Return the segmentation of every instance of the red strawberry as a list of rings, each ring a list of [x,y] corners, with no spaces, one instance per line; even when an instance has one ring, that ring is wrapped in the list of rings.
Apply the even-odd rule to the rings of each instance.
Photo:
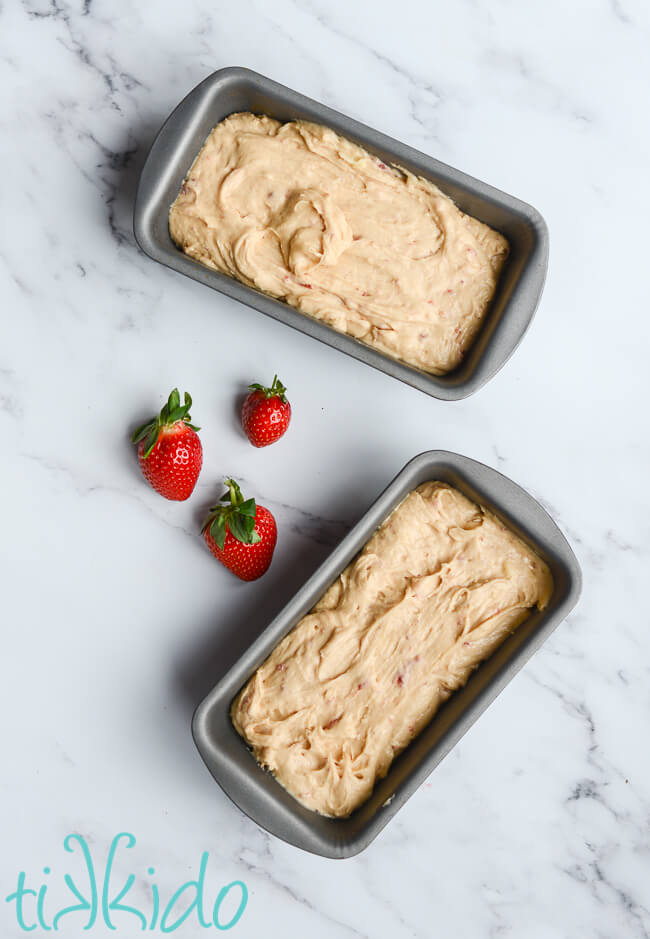
[[[239,485],[232,479],[227,479],[228,492],[223,495],[219,503],[211,508],[202,530],[207,545],[214,556],[224,565],[244,581],[252,581],[263,575],[270,565],[277,538],[277,529],[274,517],[269,510],[255,502],[252,498],[244,501]]]
[[[189,412],[192,402],[190,395],[186,392],[184,396],[184,405],[180,405],[180,396],[178,390],[174,388],[159,415],[136,430],[132,437],[133,442],[138,444],[138,458],[143,475],[153,488],[167,499],[181,501],[188,499],[194,488],[202,466],[202,446],[196,431],[200,429],[191,424]]]
[[[258,383],[249,385],[250,394],[246,397],[242,409],[242,426],[251,443],[258,448],[270,445],[279,439],[287,430],[291,416],[291,407],[286,397],[286,388],[275,375],[271,387],[266,387]]]

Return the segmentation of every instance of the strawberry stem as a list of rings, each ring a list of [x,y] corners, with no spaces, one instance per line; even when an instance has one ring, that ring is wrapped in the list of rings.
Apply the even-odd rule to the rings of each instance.
[[[250,391],[258,391],[263,393],[266,398],[269,398],[277,396],[285,405],[287,403],[286,392],[286,388],[276,374],[271,385],[269,386],[265,386],[259,383],[253,383],[248,386]]]
[[[171,426],[181,421],[195,431],[199,431],[199,427],[192,424],[189,412],[192,405],[192,399],[189,393],[185,392],[183,405],[180,401],[180,395],[178,389],[174,388],[170,394],[168,400],[157,417],[140,426],[132,435],[132,443],[138,443],[144,439],[144,450],[143,455],[146,460],[158,442],[161,429],[166,426]]]
[[[210,508],[209,513],[201,530],[203,534],[207,529],[221,551],[224,547],[226,534],[228,529],[234,537],[243,544],[252,545],[257,543],[261,540],[259,534],[255,531],[256,509],[256,503],[254,498],[244,500],[240,487],[234,479],[229,478],[224,481],[228,489],[221,498],[220,502]]]

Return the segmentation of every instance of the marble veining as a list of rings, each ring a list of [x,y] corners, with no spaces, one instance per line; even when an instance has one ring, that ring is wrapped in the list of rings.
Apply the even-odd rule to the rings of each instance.
[[[647,289],[648,121],[650,8],[637,0],[606,0],[592,5],[467,3],[439,5],[381,0],[342,5],[310,0],[128,4],[123,0],[27,0],[0,6],[1,124],[5,178],[0,246],[3,327],[0,348],[3,636],[2,888],[14,890],[16,873],[60,862],[64,835],[78,830],[101,856],[119,831],[134,831],[134,897],[152,901],[147,865],[155,861],[162,890],[196,875],[201,852],[209,849],[212,884],[244,879],[250,891],[248,909],[233,933],[323,937],[650,937],[650,750],[648,739],[650,668],[646,589],[650,541],[647,481],[650,464]],[[582,602],[365,853],[341,863],[308,856],[259,831],[215,787],[188,734],[192,708],[328,554],[410,456],[431,448],[454,449],[498,468],[530,491],[559,523],[580,557],[585,583]],[[500,375],[470,400],[446,406],[150,261],[136,248],[131,212],[138,176],[154,134],[176,103],[210,71],[232,63],[254,68],[538,206],[550,226],[551,261],[545,293],[530,332]],[[128,434],[160,405],[174,384],[191,392],[205,447],[204,469],[194,498],[185,504],[165,503],[142,483]],[[216,565],[198,536],[203,516],[231,473],[277,516],[280,537],[272,568],[259,583],[242,584]],[[287,438],[265,451],[252,450],[238,427],[237,406],[249,381],[270,379],[276,370],[288,387],[295,415]],[[4,901],[0,906],[3,936],[17,928]]]

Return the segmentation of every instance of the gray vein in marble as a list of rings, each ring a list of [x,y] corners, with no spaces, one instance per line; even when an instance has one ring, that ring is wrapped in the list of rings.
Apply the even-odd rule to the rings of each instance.
[[[573,545],[579,545],[584,559],[588,561],[595,568],[600,569],[605,565],[605,554],[586,542],[581,535],[566,523],[563,519],[559,509],[543,496],[534,490],[528,489],[535,499],[548,513],[553,519],[563,530]]]
[[[96,493],[106,493],[119,496],[136,502],[159,521],[169,527],[182,532],[193,539],[200,538],[199,528],[175,523],[159,514],[151,505],[134,490],[97,483],[90,483],[68,466],[47,459],[39,454],[21,451],[20,456],[37,464],[42,469],[52,474],[69,478],[75,491],[80,495],[90,495]],[[286,514],[289,514],[288,529],[313,542],[327,547],[336,545],[351,527],[347,522],[331,520],[286,503],[276,501],[257,494],[258,503],[264,504],[275,512],[282,511],[284,515],[283,522],[287,526]],[[198,482],[195,490],[196,494],[214,489],[212,484]],[[244,489],[251,488],[242,476],[237,476]],[[169,503],[161,500],[160,507],[168,507]]]
[[[14,394],[0,392],[0,410],[6,413],[13,418],[17,420],[21,419],[23,415],[23,408],[18,398]]]
[[[495,455],[496,460],[500,466],[504,465],[507,461],[507,458],[502,455],[495,444],[494,444],[492,448]]]
[[[367,55],[402,79],[406,84],[411,117],[421,128],[425,137],[439,141],[439,137],[431,128],[420,115],[420,110],[423,106],[433,111],[443,101],[443,95],[429,82],[416,76],[384,53],[368,45],[356,36],[342,30],[325,17],[325,13],[318,11],[311,3],[309,12],[313,17],[325,30],[343,40],[363,50]],[[425,106],[417,99],[418,94],[426,96],[429,100]],[[300,9],[304,12],[305,5],[300,3]]]
[[[596,723],[592,712],[585,701],[571,698],[565,689],[541,680],[529,669],[529,677],[537,684],[557,697],[565,711],[580,722],[586,734],[586,760],[597,778],[582,778],[577,780],[566,800],[568,807],[585,799],[594,801],[609,813],[617,824],[617,829],[625,823],[634,821],[629,813],[618,811],[607,798],[606,791],[610,785],[612,776],[628,784],[625,774],[607,760],[598,745]],[[594,860],[587,865],[579,863],[569,868],[561,868],[568,876],[589,887],[595,900],[604,902],[599,892],[600,885],[606,887],[618,902],[623,913],[644,931],[637,934],[647,936],[644,921],[649,912],[642,902],[633,898],[630,893],[617,886],[604,870],[607,860],[608,842],[598,845],[586,842],[587,846],[594,856]]]
[[[4,255],[0,255],[0,259],[7,271],[12,281],[25,296],[32,297],[34,296],[34,292],[14,270],[7,259]]]
[[[639,545],[636,545],[622,540],[613,530],[608,529],[605,534],[606,541],[614,547],[617,551],[628,552],[634,554],[644,554],[648,552]]]
[[[87,136],[101,153],[104,159],[96,166],[100,173],[100,179],[104,186],[104,201],[107,211],[107,217],[111,234],[118,246],[127,243],[131,244],[134,240],[130,223],[127,229],[120,228],[117,221],[115,207],[120,177],[131,163],[139,149],[129,133],[129,144],[121,150],[113,150],[100,142],[90,131]],[[104,172],[100,172],[107,169],[112,174],[117,174],[117,181],[114,175],[109,176]]]
[[[605,852],[590,842],[584,843],[594,858],[586,864],[578,863],[571,867],[561,869],[567,875],[581,885],[589,888],[592,897],[600,904],[606,904],[610,898],[617,902],[630,925],[635,925],[640,928],[634,935],[647,939],[650,935],[647,925],[649,912],[648,908],[637,901],[625,890],[614,883],[606,874],[603,868],[606,861]],[[626,933],[626,939],[630,938],[632,933]],[[605,897],[602,889],[605,888]]]
[[[4,386],[4,390],[0,390],[0,410],[16,420],[22,419],[24,411],[22,401],[17,389],[18,384],[15,371],[12,368],[0,367],[0,384]]]
[[[76,768],[76,762],[71,758],[67,752],[63,747],[58,740],[53,741],[59,751],[62,761],[65,765],[72,768]]]
[[[269,18],[268,14],[270,9],[268,4],[254,4],[255,15],[264,21],[272,31],[279,36],[298,52],[300,56],[308,66],[311,72],[317,67],[322,76],[324,96],[327,100],[330,98],[328,85],[327,74],[318,59],[314,57],[310,50],[301,45],[296,38],[295,33],[285,28],[284,23],[273,19]]]
[[[597,739],[597,727],[592,711],[585,700],[577,699],[571,696],[565,687],[560,687],[558,683],[553,684],[549,681],[541,679],[533,669],[528,669],[526,673],[531,680],[541,688],[551,693],[558,699],[566,713],[579,721],[586,735],[586,760],[597,778],[584,777],[576,782],[567,801],[574,802],[586,797],[593,798],[597,797],[617,821],[622,821],[623,815],[607,802],[602,789],[611,785],[611,777],[616,777],[620,781],[627,782],[627,774],[610,762],[603,753]],[[650,805],[647,811],[650,817]]]
[[[567,798],[567,803],[575,802],[586,799],[592,800],[598,803],[616,819],[619,820],[619,814],[606,800],[603,796],[600,787],[610,785],[605,781],[601,782],[591,779],[585,778],[577,781],[571,793]]]
[[[51,19],[62,23],[67,33],[67,41],[60,36],[56,39],[69,51],[73,53],[80,62],[94,72],[102,81],[106,88],[111,107],[119,111],[121,110],[119,103],[115,99],[117,90],[113,74],[103,69],[93,58],[87,46],[75,32],[73,28],[74,13],[68,5],[61,4],[55,0],[50,0],[49,7],[45,10],[38,10],[25,0],[22,0],[23,6],[28,17],[37,20]],[[91,11],[89,6],[82,14]]]
[[[595,123],[595,116],[585,104],[577,104],[569,99],[565,87],[557,84],[550,78],[533,70],[522,54],[501,48],[490,48],[483,59],[487,64],[499,68],[517,76],[528,85],[539,89],[552,98],[553,104],[562,112],[573,118],[589,124]]]
[[[497,937],[511,933],[511,925],[497,905],[499,901],[504,905],[505,901],[500,890],[496,887],[484,881],[481,884],[481,896],[487,907],[492,921],[489,927],[488,937]],[[490,895],[496,894],[496,900]]]
[[[294,516],[294,521],[289,524],[290,529],[300,535],[309,539],[318,544],[326,546],[336,546],[352,527],[354,523],[346,520],[335,520],[315,514],[291,504],[268,498],[257,491],[252,481],[243,476],[234,474],[244,492],[254,493],[257,502],[266,506],[273,511],[281,510]]]
[[[89,131],[76,130],[77,140],[89,140],[99,153],[102,159],[93,165],[92,172],[79,160],[72,150],[59,113],[65,110],[62,106],[58,112],[50,110],[42,115],[52,128],[58,147],[64,151],[82,176],[91,186],[99,191],[105,205],[110,234],[118,247],[135,244],[130,222],[124,227],[120,225],[117,217],[116,206],[122,176],[140,149],[129,133],[127,137],[127,146],[117,151],[100,142],[95,134]],[[132,251],[126,256],[131,258]]]
[[[422,930],[404,917],[395,903],[391,903],[383,894],[375,889],[371,877],[366,876],[365,881],[366,891],[376,904],[386,911],[386,916],[396,920],[402,926],[409,936],[424,939],[430,939],[430,929]],[[407,841],[407,836],[402,825],[395,819],[391,821],[390,832],[392,842],[403,846]],[[368,872],[368,866],[365,857],[360,855],[357,862]],[[390,928],[390,935],[394,935],[394,931]],[[400,833],[402,837],[394,837]]]
[[[21,451],[18,456],[33,462],[43,470],[55,476],[68,478],[72,483],[72,487],[77,494],[84,496],[100,493],[115,495],[134,501],[161,522],[169,527],[179,531],[193,539],[197,539],[197,531],[182,525],[174,523],[155,512],[154,508],[150,505],[133,490],[97,483],[90,484],[71,468],[62,464],[50,460],[38,454]],[[167,501],[161,504],[167,506]]]
[[[625,9],[621,0],[610,0],[610,7],[615,17],[621,22],[627,25],[631,25],[632,21]]]
[[[25,11],[30,19],[58,18],[59,16],[63,15],[63,8],[54,0],[49,0],[49,3],[44,10],[36,9],[32,7],[27,3],[22,3]]]
[[[312,913],[317,913],[319,917],[349,934],[360,939],[372,939],[368,935],[359,931],[347,923],[330,915],[320,907],[316,908],[308,898],[291,886],[280,879],[272,873],[274,858],[270,846],[270,837],[266,832],[262,833],[266,843],[263,855],[265,860],[269,861],[269,869],[265,867],[262,857],[256,857],[251,861],[246,859],[244,852],[240,852],[236,857],[237,862],[244,866],[248,872],[259,877],[267,882],[276,890],[281,892],[295,902],[305,907]]]
[[[271,506],[276,506],[280,508],[294,516],[294,520],[290,522],[290,529],[318,544],[328,547],[335,547],[348,532],[352,526],[347,522],[328,519],[291,505],[271,502]]]

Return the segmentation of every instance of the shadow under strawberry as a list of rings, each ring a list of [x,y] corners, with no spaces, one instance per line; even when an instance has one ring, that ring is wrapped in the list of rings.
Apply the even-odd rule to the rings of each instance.
[[[239,658],[332,551],[330,546],[313,542],[305,544],[303,538],[297,539],[302,543],[288,557],[285,553],[274,561],[272,573],[252,584],[237,581],[233,576],[232,587],[236,592],[235,613],[232,606],[224,616],[218,612],[205,623],[194,626],[192,631],[196,638],[182,660],[178,662],[174,670],[174,685],[184,707],[190,714],[211,689]]]

